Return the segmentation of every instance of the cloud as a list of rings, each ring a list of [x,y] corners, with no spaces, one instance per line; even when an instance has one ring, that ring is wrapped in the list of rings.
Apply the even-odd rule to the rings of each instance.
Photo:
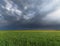
[[[52,24],[52,25],[56,24],[60,24],[60,9],[57,9],[48,14],[46,16],[42,18],[42,20],[44,23],[45,24]]]
[[[39,7],[43,7],[40,9],[40,14],[44,17],[42,17],[40,22],[42,23],[40,24],[47,25],[54,25],[58,24],[56,25],[60,24],[60,0],[51,0],[49,3],[45,2],[46,3],[41,3],[43,4]]]
[[[23,25],[26,24],[25,26],[28,24],[29,27],[31,25],[31,27],[33,26],[31,24],[33,24],[33,23],[40,26],[42,25],[56,25],[56,24],[60,24],[60,20],[59,19],[60,19],[60,0],[18,0],[16,1],[16,0],[3,0],[4,1],[4,5],[2,4],[0,5],[1,6],[0,9],[1,9],[0,11],[2,12],[0,12],[1,16],[3,16],[3,19],[1,19],[0,24],[1,24],[1,21],[4,26],[4,23],[10,25],[10,24],[15,24],[16,23],[17,25],[20,25],[23,24]],[[1,17],[2,18],[2,17]],[[21,28],[21,27],[20,27]]]
[[[6,21],[2,15],[1,13],[0,15],[0,27],[3,27],[8,25],[7,21]]]
[[[9,11],[8,12],[10,11],[13,15],[14,13],[14,11],[17,15],[21,15],[22,11],[18,9],[18,6],[17,5],[12,2],[14,1],[8,0],[4,0],[6,4],[5,9]]]

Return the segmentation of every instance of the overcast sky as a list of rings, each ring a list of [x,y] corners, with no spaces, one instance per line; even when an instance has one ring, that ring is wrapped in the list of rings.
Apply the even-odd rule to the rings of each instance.
[[[0,29],[60,29],[60,0],[0,0]]]

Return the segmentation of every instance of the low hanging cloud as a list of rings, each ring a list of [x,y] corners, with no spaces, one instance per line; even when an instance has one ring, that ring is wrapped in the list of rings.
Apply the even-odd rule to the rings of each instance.
[[[18,1],[14,0],[4,0],[0,1],[1,2],[0,7],[1,5],[0,10],[0,14],[2,19],[0,19],[0,27],[3,26],[7,26],[8,24],[8,26],[16,23],[17,25],[21,25],[22,24],[26,26],[28,25],[29,27],[29,24],[34,24],[39,25],[39,27],[42,25],[54,25],[58,24],[56,25],[60,24],[60,0],[16,0]],[[3,2],[3,3],[2,4],[2,2]]]

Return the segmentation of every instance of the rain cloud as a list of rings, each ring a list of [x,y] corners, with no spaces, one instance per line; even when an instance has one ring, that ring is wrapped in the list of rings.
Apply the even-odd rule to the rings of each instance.
[[[50,29],[51,27],[54,28],[59,25],[60,25],[60,0],[1,0],[3,1],[0,0],[0,27],[5,28],[6,26],[6,30],[8,26],[10,29],[16,29],[14,28],[19,29],[26,29],[24,28],[29,29],[46,29],[44,28]],[[50,28],[47,28],[48,27]]]

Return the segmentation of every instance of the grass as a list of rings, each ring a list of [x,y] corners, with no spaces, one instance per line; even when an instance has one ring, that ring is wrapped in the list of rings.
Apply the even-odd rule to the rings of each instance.
[[[32,31],[28,30],[30,31],[0,31],[0,46],[60,46],[60,31]]]

